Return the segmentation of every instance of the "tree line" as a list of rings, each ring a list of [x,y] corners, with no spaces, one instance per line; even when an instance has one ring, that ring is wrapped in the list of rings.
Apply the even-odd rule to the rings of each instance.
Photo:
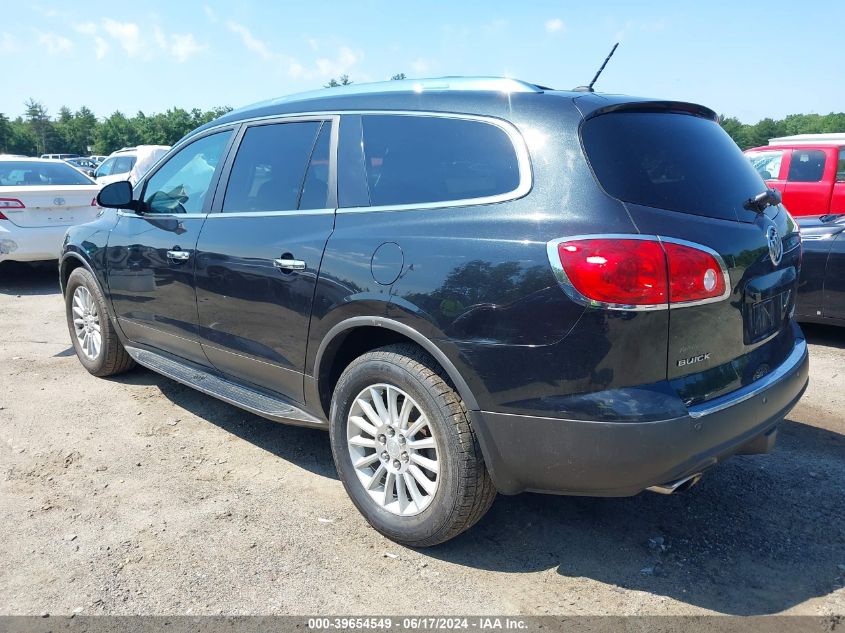
[[[91,109],[83,106],[75,112],[66,107],[60,108],[58,115],[52,118],[45,106],[30,98],[25,104],[25,114],[12,119],[0,112],[0,153],[38,155],[45,153],[108,154],[120,148],[142,144],[172,145],[191,130],[230,111],[228,106],[217,107],[209,110],[173,108],[161,113],[147,115],[142,110],[133,116],[127,116],[118,111],[103,119],[98,119]],[[741,149],[767,144],[770,138],[795,134],[845,132],[845,112],[825,114],[793,114],[779,120],[765,118],[754,124],[743,123],[734,117],[720,116],[720,124]],[[354,83],[347,75],[341,75],[339,79],[331,79],[324,87],[334,87]],[[393,80],[406,79],[404,72],[392,76]]]

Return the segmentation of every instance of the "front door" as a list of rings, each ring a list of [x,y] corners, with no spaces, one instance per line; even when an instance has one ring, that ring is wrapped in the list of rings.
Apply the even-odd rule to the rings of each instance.
[[[203,350],[213,365],[221,371],[301,402],[303,398],[303,374],[309,321],[316,282],[324,247],[333,229],[336,192],[333,162],[333,117],[279,121],[264,121],[245,127],[236,154],[219,186],[214,211],[210,213],[197,242],[196,277],[200,333]]]
[[[197,363],[208,364],[198,341],[196,300],[194,282],[195,245],[211,202],[211,195],[218,171],[233,133],[232,129],[207,135],[187,145],[176,153],[141,185],[140,212],[120,212],[118,222],[109,236],[107,272],[109,289],[114,310],[121,328],[129,340],[158,348]]]

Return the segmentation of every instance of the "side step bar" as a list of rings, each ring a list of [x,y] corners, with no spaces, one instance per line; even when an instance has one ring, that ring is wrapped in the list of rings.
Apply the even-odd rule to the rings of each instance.
[[[176,381],[250,412],[274,421],[290,424],[326,428],[326,423],[297,407],[283,398],[269,395],[232,382],[196,367],[186,365],[160,354],[147,350],[126,346],[126,351],[139,364]]]

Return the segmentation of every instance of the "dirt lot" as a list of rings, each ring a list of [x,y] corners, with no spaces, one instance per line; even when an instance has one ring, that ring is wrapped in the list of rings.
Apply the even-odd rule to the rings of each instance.
[[[672,614],[713,612],[731,614],[845,614],[845,329],[807,327],[812,356],[811,387],[781,428],[780,444],[772,455],[733,458],[684,495],[665,497],[648,493],[626,499],[592,499],[528,495],[499,498],[481,524],[450,543],[423,552],[398,547],[371,530],[353,507],[336,477],[325,433],[272,424],[142,369],[110,381],[90,377],[77,361],[70,345],[54,271],[0,266],[0,529],[0,613],[191,614],[398,614]]]

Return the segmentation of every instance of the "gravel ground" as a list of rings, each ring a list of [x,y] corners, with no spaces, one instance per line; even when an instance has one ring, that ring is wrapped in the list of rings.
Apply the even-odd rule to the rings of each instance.
[[[273,424],[142,369],[115,379],[94,379],[78,363],[70,345],[54,268],[38,269],[0,264],[0,483],[0,614],[217,614],[696,614],[845,614],[845,329],[807,326],[813,360],[808,393],[782,425],[778,447],[772,455],[736,457],[709,474],[689,493],[668,497],[647,493],[628,499],[568,498],[528,494],[498,498],[488,516],[469,532],[442,546],[418,551],[397,546],[370,529],[346,497],[332,464],[327,435],[322,432]]]

